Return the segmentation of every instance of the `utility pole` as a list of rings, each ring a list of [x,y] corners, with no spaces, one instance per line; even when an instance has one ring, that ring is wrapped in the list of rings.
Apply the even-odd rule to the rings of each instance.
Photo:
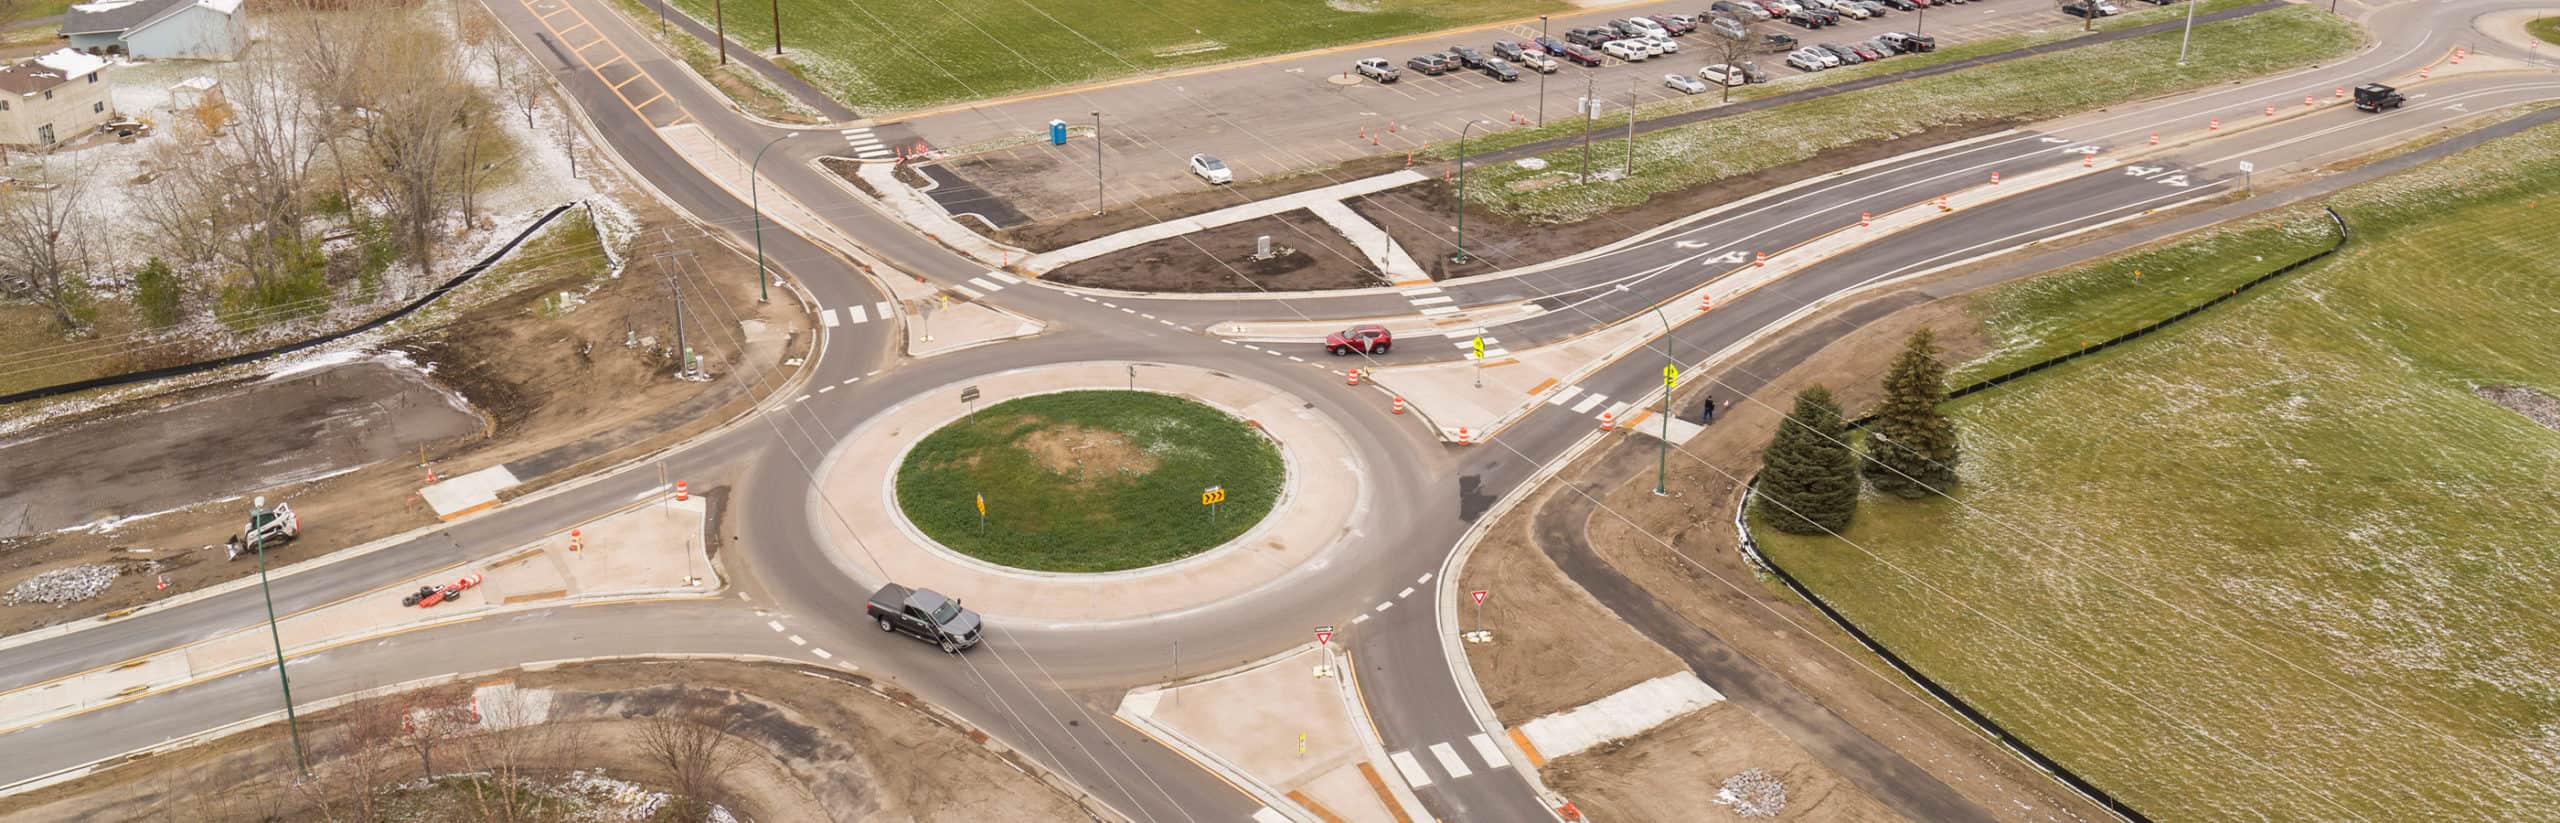
[[[691,256],[692,251],[675,251],[661,253],[653,257],[653,262],[667,278],[673,298],[674,312],[674,324],[679,365],[678,377],[690,380],[694,373],[692,352],[687,344],[684,319],[683,291],[678,275],[682,260]]]
[[[266,513],[263,495],[254,499],[248,534],[252,547],[258,558],[261,591],[268,616],[272,643],[300,780],[309,780],[309,771],[304,748],[299,734],[298,719],[290,691],[290,682],[281,648],[281,643],[263,549],[264,537],[259,527]]]
[[[2177,65],[2182,66],[2186,65],[2197,3],[2192,0],[2187,3],[2188,11],[2182,35],[2180,52]]]
[[[771,0],[774,32],[774,55],[779,56],[783,55],[782,34],[782,27],[779,14],[779,0]]]
[[[1465,144],[1467,135],[1472,126],[1486,121],[1479,118],[1463,123],[1458,147],[1456,176],[1458,185],[1456,233],[1457,237],[1456,252],[1450,256],[1450,261],[1455,264],[1464,264],[1470,261],[1464,246],[1465,181],[1466,177]]]
[[[2097,15],[2097,0],[2083,0],[2084,32],[2094,30],[2094,20]],[[2190,8],[2193,9],[2193,0],[2190,0]]]
[[[1544,126],[1544,102],[1547,96],[1546,85],[1548,72],[1539,72],[1539,90],[1537,110],[1537,126]],[[1540,15],[1541,27],[1541,40],[1550,39],[1548,15]],[[1539,43],[1540,48],[1544,49],[1544,43]]]
[[[1627,149],[1625,169],[1622,173],[1622,179],[1632,178],[1632,167],[1635,151],[1635,111],[1638,101],[1638,84],[1634,78],[1630,78],[1630,103],[1627,120]]]
[[[1104,178],[1102,132],[1102,114],[1097,110],[1092,112],[1094,122],[1095,158],[1094,162],[1097,181],[1097,190],[1095,216],[1100,216],[1104,209]]]
[[[1675,387],[1677,370],[1676,347],[1671,326],[1658,305],[1652,310],[1665,327],[1664,340],[1667,364],[1664,370],[1662,425],[1662,436],[1659,441],[1657,475],[1657,486],[1654,492],[1657,496],[1667,495],[1667,454],[1672,412],[1672,397]]]
[[[668,34],[668,25],[665,5],[667,0],[658,0],[657,4],[657,10],[661,25],[660,35],[664,39]]]
[[[725,22],[721,0],[714,0],[716,37],[719,57],[718,65],[727,65],[726,53]]]
[[[1586,93],[1582,99],[1582,106],[1586,116],[1586,125],[1583,135],[1583,160],[1582,183],[1587,185],[1590,180],[1591,155],[1590,136],[1594,127],[1593,120],[1597,107],[1596,90],[1596,80],[1590,75],[1586,75]]]

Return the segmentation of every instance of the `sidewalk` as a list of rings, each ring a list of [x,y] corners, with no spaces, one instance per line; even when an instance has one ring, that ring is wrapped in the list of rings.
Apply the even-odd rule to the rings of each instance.
[[[1470,441],[1479,443],[1535,410],[1541,401],[1560,405],[1582,394],[1571,410],[1596,417],[1604,413],[1622,425],[1635,425],[1646,415],[1629,397],[1615,402],[1584,393],[1575,383],[1660,338],[1662,323],[1649,311],[1639,313],[1571,340],[1482,362],[1461,361],[1378,368],[1370,377],[1403,397],[1437,426],[1445,440],[1456,441],[1459,429],[1466,429]],[[2099,157],[2088,167],[2065,165],[2020,175],[1993,186],[1988,183],[1948,194],[1945,211],[1929,202],[1874,216],[1867,227],[1852,224],[1790,248],[1769,253],[1765,265],[1749,261],[1661,304],[1675,325],[1702,316],[1701,297],[1711,298],[1711,305],[1722,305],[1847,251],[1918,227],[1942,216],[2080,176],[2110,172],[2123,162]],[[1695,433],[1695,428],[1675,427],[1675,440]]]
[[[1188,683],[1132,690],[1124,696],[1115,717],[1225,778],[1237,783],[1283,818],[1358,823],[1398,823],[1395,794],[1387,788],[1393,768],[1372,758],[1362,742],[1364,731],[1346,706],[1345,684],[1331,674],[1338,668],[1320,646],[1309,645],[1290,653]]]
[[[1298,192],[1119,232],[1027,258],[1018,268],[1034,277],[1079,261],[1181,235],[1303,208],[1314,209],[1328,202],[1339,208],[1341,199],[1370,194],[1430,179],[1425,175],[1408,170],[1397,171],[1302,192]],[[1363,248],[1374,248],[1383,238],[1383,231],[1369,226],[1378,236],[1369,237]],[[1360,243],[1362,236],[1346,232],[1346,238]],[[1403,255],[1400,249],[1391,251],[1390,257]]]
[[[500,612],[617,600],[706,595],[720,585],[702,549],[705,500],[695,497],[681,503],[670,499],[633,507],[577,527],[584,546],[573,553],[567,531],[515,549],[279,618],[276,629],[289,656],[299,657],[349,643],[431,625],[476,619]],[[0,734],[275,663],[275,649],[266,626],[254,626],[0,695]],[[482,575],[481,583],[429,609],[401,605],[401,600],[424,585],[443,586],[471,574]],[[228,596],[253,597],[255,593],[241,590]]]
[[[1366,473],[1340,470],[1363,459],[1348,449],[1344,432],[1301,400],[1272,386],[1190,367],[1114,361],[1043,366],[979,376],[966,381],[980,392],[978,408],[1029,395],[1079,389],[1127,389],[1134,382],[1137,388],[1194,399],[1252,422],[1276,442],[1287,470],[1281,498],[1260,524],[1228,544],[1165,565],[1123,572],[1070,574],[1011,569],[970,558],[932,542],[896,509],[894,477],[908,450],[926,434],[966,414],[958,384],[931,390],[871,418],[840,442],[819,469],[822,512],[832,509],[838,516],[814,518],[842,570],[869,586],[891,581],[942,590],[992,617],[1072,621],[1104,621],[1160,616],[1208,606],[1290,579],[1313,576],[1309,562],[1342,549],[1350,533],[1348,514],[1364,506],[1371,492],[1364,482],[1314,482],[1316,475],[1357,480]]]
[[[1723,696],[1688,670],[1639,683],[1626,689],[1575,708],[1538,717],[1509,732],[1535,765],[1642,733],[1678,717],[1723,701]]]

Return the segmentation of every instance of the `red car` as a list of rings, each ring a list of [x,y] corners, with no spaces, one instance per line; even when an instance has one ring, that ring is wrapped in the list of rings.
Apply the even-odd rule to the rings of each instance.
[[[1342,331],[1329,334],[1325,342],[1328,352],[1337,356],[1344,356],[1356,353],[1378,355],[1387,353],[1392,347],[1392,334],[1385,326],[1374,324],[1365,324]]]

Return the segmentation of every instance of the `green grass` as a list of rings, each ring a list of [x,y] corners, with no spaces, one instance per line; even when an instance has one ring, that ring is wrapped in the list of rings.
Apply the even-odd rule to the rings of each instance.
[[[911,520],[942,545],[984,560],[1018,568],[1065,572],[1093,572],[1139,568],[1185,557],[1236,538],[1269,513],[1282,487],[1283,469],[1276,447],[1240,420],[1197,402],[1149,392],[1073,391],[1007,400],[926,436],[907,456],[897,478],[898,502]],[[1110,446],[1077,452],[1091,460],[1063,470],[1024,447],[1025,438],[1069,426],[1118,434],[1122,443],[1154,462],[1151,467],[1116,464],[1102,457],[1115,451]],[[1228,495],[1212,523],[1200,495],[1209,486],[1222,486]],[[982,530],[975,500],[985,496],[987,512]]]
[[[1635,175],[1624,180],[1597,174],[1589,184],[1578,183],[1579,149],[1546,154],[1547,168],[1533,171],[1511,163],[1478,169],[1467,191],[1470,203],[1516,219],[1549,223],[1572,222],[1637,205],[1655,195],[1806,160],[1831,149],[1986,123],[2025,122],[2241,79],[2346,53],[2363,41],[2353,24],[2308,7],[2293,7],[2196,27],[2189,66],[2176,66],[2180,34],[2171,32],[1981,67],[1810,100],[1638,136]]]
[[[1567,8],[1554,0],[1360,0],[1333,4],[1314,0],[1018,0],[783,0],[784,42],[806,78],[867,115],[1165,69],[1241,59],[1529,16]],[[767,3],[727,4],[727,30],[734,40],[769,50],[773,22]],[[676,0],[676,6],[704,21],[712,20],[712,0]],[[1336,6],[1371,8],[1357,13]]]
[[[2522,385],[2560,396],[2560,236],[2550,231],[2560,183],[2560,127],[2546,126],[2332,197],[2357,234],[2340,254],[2143,341],[1950,405],[1966,438],[1965,482],[1952,498],[1907,502],[1871,496],[1843,538],[1797,538],[1760,530],[1764,549],[1884,642],[2027,741],[2158,820],[2530,820],[2560,806],[2560,634],[2560,555],[2551,536],[2560,508],[2560,434],[2472,394],[2475,386]],[[2061,275],[2078,283],[2069,293],[2023,284],[1988,299],[1994,332],[2030,340],[2114,312],[2146,312],[2194,295],[2194,286],[2109,276],[2103,267]],[[2297,212],[2150,256],[2189,269],[2188,282],[2237,282],[2265,269],[2250,249],[2290,249]]]
[[[2527,24],[2527,30],[2531,35],[2549,43],[2560,45],[2560,15],[2539,17]]]

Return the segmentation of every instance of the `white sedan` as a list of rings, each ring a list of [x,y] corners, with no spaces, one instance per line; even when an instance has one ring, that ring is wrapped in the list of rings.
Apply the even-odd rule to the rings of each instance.
[[[1675,74],[1664,75],[1664,85],[1686,94],[1697,94],[1705,92],[1709,86],[1697,79],[1687,75]]]
[[[1715,64],[1703,67],[1698,77],[1705,82],[1727,86],[1742,86],[1749,80],[1743,72],[1726,64]]]
[[[1189,167],[1194,174],[1213,185],[1231,183],[1233,179],[1232,171],[1218,158],[1205,154],[1194,154],[1189,161]]]

